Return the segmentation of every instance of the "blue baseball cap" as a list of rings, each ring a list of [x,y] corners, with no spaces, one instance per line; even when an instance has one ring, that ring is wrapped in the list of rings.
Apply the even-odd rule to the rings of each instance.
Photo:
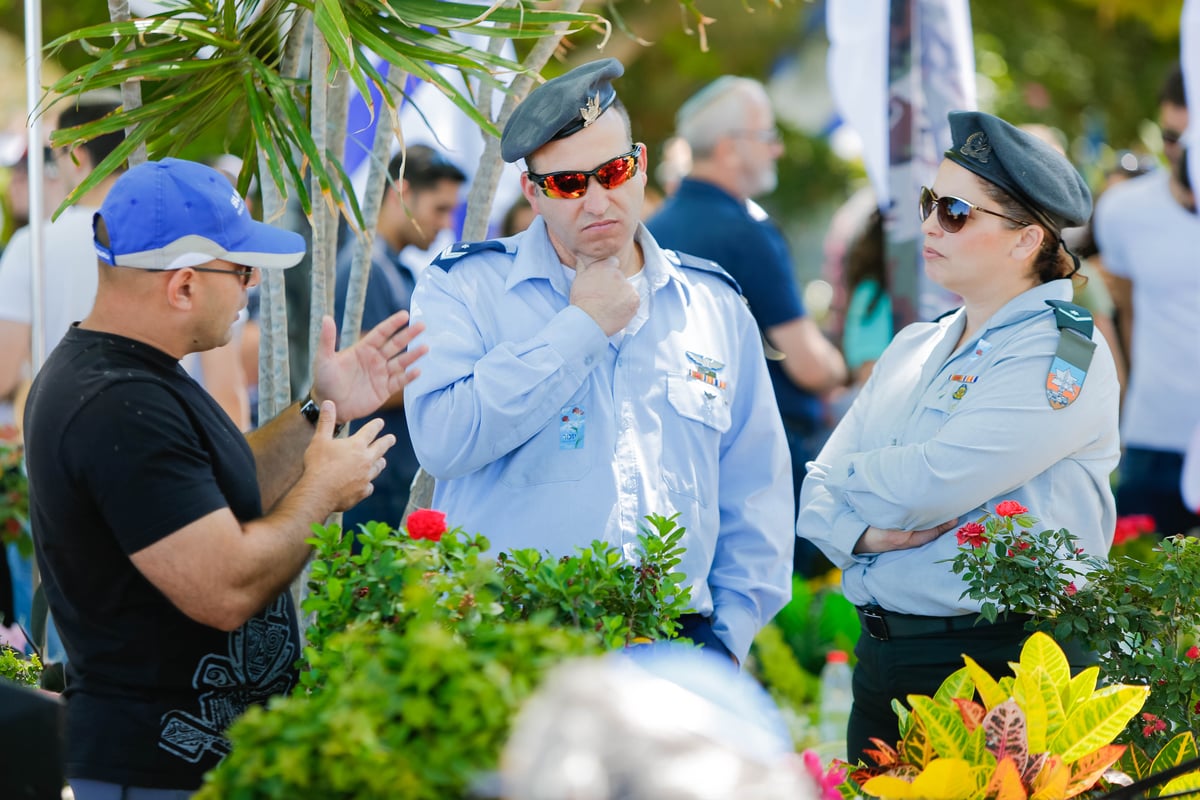
[[[203,164],[172,158],[141,163],[121,175],[110,189],[92,223],[103,220],[109,240],[108,247],[95,240],[95,250],[102,261],[111,265],[156,270],[172,270],[197,266],[219,258],[242,266],[261,268],[287,268],[299,263],[306,251],[305,239],[299,234],[253,220],[239,193],[224,174]]]

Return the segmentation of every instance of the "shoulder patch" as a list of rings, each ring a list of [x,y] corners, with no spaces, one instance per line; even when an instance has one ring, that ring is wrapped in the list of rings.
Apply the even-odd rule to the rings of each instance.
[[[1065,301],[1047,300],[1046,304],[1054,309],[1056,325],[1059,330],[1059,342],[1046,381],[1046,393],[1049,404],[1056,410],[1066,408],[1079,397],[1097,344],[1092,340],[1093,320],[1091,313],[1083,307]]]
[[[430,266],[436,266],[447,272],[462,257],[475,253],[487,251],[506,252],[505,244],[498,240],[486,240],[475,242],[459,242],[447,247],[433,259]]]
[[[721,279],[731,286],[738,295],[742,296],[742,291],[737,281],[716,262],[708,259],[701,258],[685,253],[664,248],[664,253],[669,261],[679,266],[704,272],[711,274]]]

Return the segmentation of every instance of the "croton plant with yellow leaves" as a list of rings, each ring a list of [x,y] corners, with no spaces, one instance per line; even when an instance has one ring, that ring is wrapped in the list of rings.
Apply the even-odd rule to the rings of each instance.
[[[1114,685],[1097,688],[1099,669],[1091,666],[1072,677],[1065,653],[1048,635],[1037,632],[1026,641],[1012,675],[995,679],[969,657],[964,657],[966,666],[948,677],[933,697],[909,695],[909,707],[893,702],[899,717],[900,740],[896,747],[874,738],[875,748],[867,751],[876,765],[857,768],[840,788],[845,797],[858,795],[899,800],[922,798],[926,800],[1058,800],[1125,784],[1196,757],[1196,744],[1190,733],[1182,735],[1150,763],[1113,740],[1142,708],[1149,691],[1146,686]],[[1154,790],[1151,796],[1200,787],[1200,772],[1189,772]]]

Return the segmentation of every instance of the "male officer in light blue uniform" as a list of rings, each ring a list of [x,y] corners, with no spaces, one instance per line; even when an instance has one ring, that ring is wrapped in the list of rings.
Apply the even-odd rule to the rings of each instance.
[[[539,215],[527,231],[507,239],[451,247],[422,275],[413,298],[413,315],[429,326],[422,342],[430,347],[420,378],[406,388],[405,403],[412,439],[421,464],[438,479],[433,501],[456,525],[485,534],[498,550],[533,547],[564,555],[599,538],[631,553],[646,514],[678,515],[687,550],[679,569],[687,575],[694,610],[682,633],[743,660],[756,633],[788,600],[790,587],[792,502],[789,458],[755,323],[733,282],[716,264],[663,251],[640,223],[647,162],[644,145],[633,143],[628,117],[609,82],[624,71],[619,61],[607,59],[583,65],[535,90],[515,111],[504,131],[501,151],[506,161],[526,160],[522,191]]]

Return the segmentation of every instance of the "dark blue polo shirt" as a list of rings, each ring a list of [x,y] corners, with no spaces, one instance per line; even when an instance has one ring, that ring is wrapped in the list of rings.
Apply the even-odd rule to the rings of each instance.
[[[660,245],[715,261],[734,277],[740,285],[760,329],[764,330],[806,316],[792,267],[786,241],[772,222],[752,217],[745,204],[714,185],[693,179],[684,179],[678,190],[648,223],[647,227]],[[781,415],[790,426],[818,426],[822,417],[822,408],[819,399],[793,384],[784,372],[779,361],[767,361]]]

